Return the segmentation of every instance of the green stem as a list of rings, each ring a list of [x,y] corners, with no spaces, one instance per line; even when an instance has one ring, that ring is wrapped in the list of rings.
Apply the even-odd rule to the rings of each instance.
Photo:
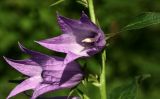
[[[103,50],[102,55],[102,65],[100,79],[100,89],[101,99],[107,99],[106,86],[106,52],[107,51]],[[89,11],[92,22],[96,24],[96,19],[94,9],[93,0],[88,0]]]
[[[106,85],[106,52],[107,51],[103,50],[102,55],[102,66],[100,78],[100,86],[101,84],[100,89],[101,99],[107,99]]]
[[[93,0],[88,0],[88,4],[90,16],[93,23],[96,23],[96,21],[94,9]]]

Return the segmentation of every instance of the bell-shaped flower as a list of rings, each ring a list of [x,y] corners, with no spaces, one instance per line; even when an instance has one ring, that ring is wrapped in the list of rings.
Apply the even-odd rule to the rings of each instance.
[[[39,44],[51,50],[59,52],[67,53],[66,59],[65,62],[67,63],[80,57],[88,57],[97,53],[103,49],[106,43],[105,38],[105,36],[102,30],[92,22],[84,12],[82,12],[82,16],[81,16],[80,20],[76,20],[67,18],[59,15],[57,15],[58,22],[63,33],[62,35],[48,39],[39,41],[35,41]]]
[[[35,99],[39,96],[47,92],[52,91],[58,90],[66,88],[71,88],[77,85],[83,78],[83,74],[78,63],[74,62],[71,62],[66,65],[63,64],[64,59],[59,57],[52,57],[38,52],[27,49],[21,45],[20,46],[21,50],[31,56],[31,58],[22,60],[15,60],[7,58],[5,58],[5,59],[9,65],[13,66],[12,67],[20,72],[25,75],[29,77],[29,78],[25,80],[14,88],[11,92],[7,98],[7,99],[27,90],[33,89],[32,90],[34,91],[31,99]]]

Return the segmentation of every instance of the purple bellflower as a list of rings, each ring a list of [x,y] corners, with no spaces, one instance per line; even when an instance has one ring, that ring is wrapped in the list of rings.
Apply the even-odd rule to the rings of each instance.
[[[69,63],[66,65],[63,64],[64,59],[59,57],[52,57],[38,52],[27,49],[21,45],[19,44],[22,51],[30,55],[31,57],[32,58],[21,60],[15,60],[7,58],[5,58],[5,59],[9,65],[13,66],[12,67],[20,72],[25,75],[29,77],[29,78],[25,80],[14,88],[11,92],[7,98],[8,99],[24,91],[32,89],[34,91],[31,99],[35,99],[39,96],[47,92],[52,91],[58,90],[66,88],[71,88],[77,85],[83,78],[83,74],[78,63],[74,62],[74,61]]]
[[[67,18],[59,15],[59,13],[57,16],[58,22],[63,33],[63,34],[57,37],[52,38],[44,40],[39,41],[35,41],[39,44],[51,50],[60,52],[67,53],[67,55],[65,59],[65,63],[67,63],[80,57],[88,57],[97,53],[103,49],[106,43],[105,38],[105,36],[102,30],[92,22],[84,12],[82,12],[82,16],[81,16],[80,20],[76,20]]]

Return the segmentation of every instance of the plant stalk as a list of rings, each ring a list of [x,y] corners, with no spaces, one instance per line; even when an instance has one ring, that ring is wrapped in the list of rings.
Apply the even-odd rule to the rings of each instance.
[[[102,55],[102,65],[101,69],[100,82],[100,91],[101,99],[107,99],[106,84],[106,52],[107,51],[103,50]],[[93,0],[88,0],[88,3],[89,11],[92,22],[96,24],[96,18],[94,10]]]
[[[96,19],[95,15],[94,8],[93,0],[88,0],[88,3],[89,11],[92,22],[96,24]]]
[[[102,65],[100,79],[100,89],[101,99],[107,99],[106,85],[106,53],[105,48],[102,53]]]

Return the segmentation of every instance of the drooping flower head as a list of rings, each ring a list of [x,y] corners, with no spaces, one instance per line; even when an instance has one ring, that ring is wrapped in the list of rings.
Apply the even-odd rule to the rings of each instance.
[[[57,37],[52,38],[36,42],[47,48],[55,51],[67,53],[67,56],[65,62],[69,62],[76,59],[80,57],[86,56],[87,57],[93,55],[97,53],[103,49],[106,43],[104,34],[102,30],[92,22],[91,21],[85,13],[83,12],[81,17],[80,20],[76,20],[67,18],[59,15],[57,16],[58,20],[58,22],[63,33],[63,34]]]
[[[13,96],[17,95],[17,94],[27,90],[33,89],[34,91],[31,99],[36,99],[38,96],[50,91],[53,91],[62,89],[67,88],[71,88],[75,86],[82,80],[83,76],[83,74],[78,63],[74,62],[70,62],[69,64],[65,65],[63,63],[64,59],[59,57],[52,57],[38,52],[27,49],[21,45],[19,44],[22,51],[32,56],[30,57],[32,58],[21,60],[15,60],[7,58],[4,59],[7,61],[8,65],[9,64],[14,68],[23,74],[27,76],[29,76],[29,78],[25,80],[14,88],[11,92],[7,98],[8,99]]]

